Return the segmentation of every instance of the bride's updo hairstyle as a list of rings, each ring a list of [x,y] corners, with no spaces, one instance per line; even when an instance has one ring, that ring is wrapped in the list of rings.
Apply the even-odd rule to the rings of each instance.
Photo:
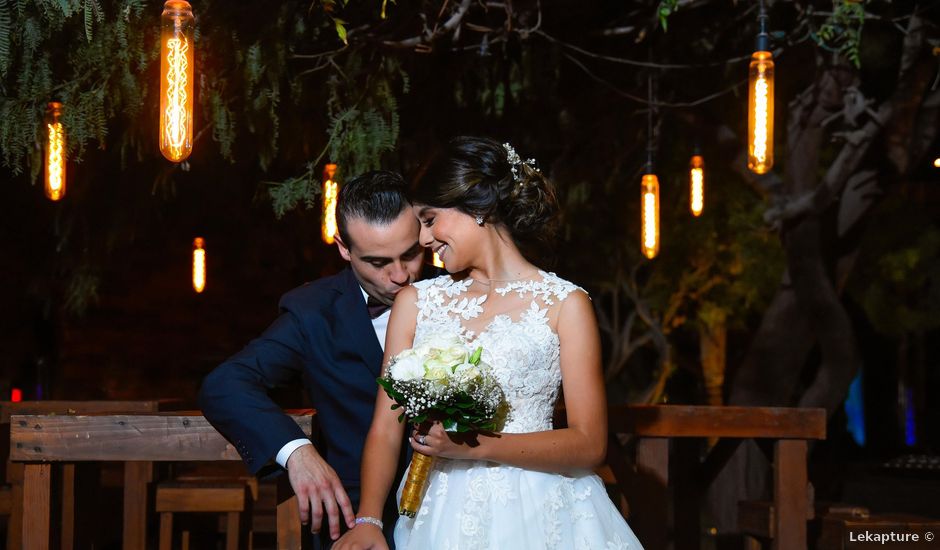
[[[485,223],[500,224],[506,227],[515,243],[524,254],[544,259],[553,248],[559,221],[559,209],[554,186],[537,168],[533,160],[520,158],[509,146],[490,139],[463,136],[452,139],[416,185],[411,203],[440,208],[454,208],[471,216],[481,216]]]

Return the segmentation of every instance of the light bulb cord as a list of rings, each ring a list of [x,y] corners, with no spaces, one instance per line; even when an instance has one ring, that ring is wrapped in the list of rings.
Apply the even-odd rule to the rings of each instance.
[[[646,174],[654,174],[654,153],[655,151],[654,138],[653,111],[655,107],[653,88],[653,69],[651,68],[648,74],[648,95],[647,146],[647,151]],[[653,59],[652,50],[652,39],[650,39],[650,47],[648,51],[648,58],[651,63]]]
[[[767,27],[768,16],[764,0],[759,0],[759,11],[758,18],[759,30],[755,44],[755,51],[770,51],[770,38]]]

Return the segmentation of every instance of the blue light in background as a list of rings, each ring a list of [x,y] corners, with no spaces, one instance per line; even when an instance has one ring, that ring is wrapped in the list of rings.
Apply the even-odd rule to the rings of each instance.
[[[903,396],[904,394],[903,408],[904,420],[905,442],[907,446],[912,447],[916,445],[916,430],[913,394],[912,388],[905,386]]]
[[[864,413],[864,405],[862,379],[862,373],[860,369],[851,383],[844,405],[847,418],[847,429],[855,442],[860,446],[865,446],[866,442],[866,435]]]

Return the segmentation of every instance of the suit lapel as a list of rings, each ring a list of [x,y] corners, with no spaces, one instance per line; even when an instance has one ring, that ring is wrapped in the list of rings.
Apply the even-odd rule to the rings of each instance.
[[[351,343],[353,348],[363,359],[365,365],[377,377],[380,372],[383,353],[367,310],[360,286],[351,268],[346,268],[341,277],[337,289],[341,293],[335,303],[338,330],[334,332],[335,336]]]

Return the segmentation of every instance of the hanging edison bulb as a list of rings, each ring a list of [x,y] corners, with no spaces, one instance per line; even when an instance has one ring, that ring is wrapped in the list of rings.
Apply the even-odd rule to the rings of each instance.
[[[323,197],[322,210],[322,217],[321,232],[323,241],[327,244],[333,244],[337,232],[336,209],[336,205],[339,189],[338,183],[335,181],[337,168],[337,164],[329,163],[324,166],[322,197]]]
[[[190,4],[184,0],[166,0],[161,18],[161,75],[160,98],[160,127],[159,146],[164,157],[173,162],[180,162],[188,158],[192,151],[193,141],[194,68],[194,41],[195,21]]]
[[[206,283],[206,255],[204,239],[200,237],[194,238],[193,249],[192,284],[196,293],[201,293],[205,289]]]
[[[774,65],[771,51],[758,51],[753,53],[749,73],[749,83],[748,168],[756,174],[764,174],[770,171],[773,165],[774,89]]]
[[[773,165],[774,101],[774,67],[773,56],[770,50],[770,42],[766,27],[767,17],[763,2],[761,0],[759,18],[760,29],[757,39],[755,50],[752,56],[749,68],[748,135],[748,169],[757,174],[764,174],[770,171]]]
[[[50,102],[47,107],[45,122],[47,135],[45,161],[45,181],[44,187],[46,197],[53,201],[58,201],[64,197],[66,190],[66,138],[63,125],[60,120],[62,109],[62,104],[58,102]]]
[[[700,216],[704,208],[704,194],[705,182],[704,161],[701,155],[696,154],[691,157],[689,171],[690,212],[696,217]]]
[[[433,252],[432,262],[433,266],[439,268],[443,268],[445,267],[444,263],[440,258],[437,252]]]
[[[659,185],[657,176],[651,173],[643,175],[641,183],[641,250],[648,259],[652,259],[658,254],[660,237],[659,232],[660,227],[659,218]]]

